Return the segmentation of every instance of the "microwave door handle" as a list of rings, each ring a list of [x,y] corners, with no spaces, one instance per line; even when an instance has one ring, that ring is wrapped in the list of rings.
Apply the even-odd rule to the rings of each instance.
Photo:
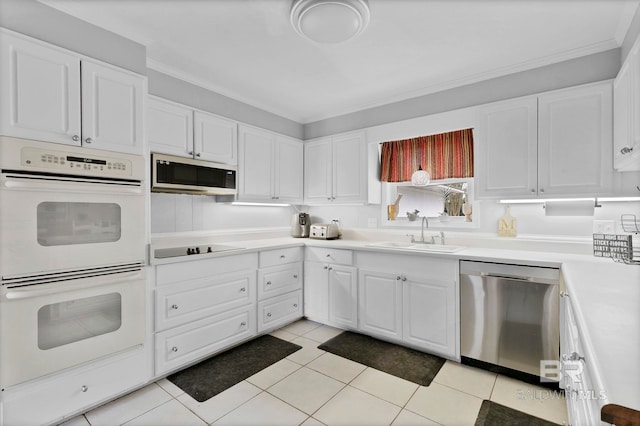
[[[16,178],[8,177],[4,179],[4,185],[7,189],[22,190],[48,190],[53,191],[76,192],[106,193],[131,194],[139,195],[143,193],[141,185],[127,185],[112,183],[104,183],[86,182],[71,180],[54,181],[48,180],[38,180],[27,178]]]

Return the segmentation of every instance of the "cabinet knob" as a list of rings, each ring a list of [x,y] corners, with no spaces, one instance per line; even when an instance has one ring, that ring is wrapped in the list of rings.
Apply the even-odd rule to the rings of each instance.
[[[242,327],[246,326],[246,322],[242,321],[244,322],[241,322],[240,326]]]
[[[93,139],[91,138],[86,138],[85,141],[85,143],[89,144],[93,143]]]
[[[295,273],[293,276],[294,279],[297,279],[298,277],[297,273],[296,275]]]
[[[73,135],[72,138],[72,140],[77,142],[78,140],[79,142],[80,138],[78,135]]]
[[[539,191],[540,193],[544,193],[544,189],[542,187]]]
[[[623,147],[620,151],[620,153],[624,155],[632,153],[633,149],[633,147]]]
[[[201,157],[201,153],[196,153],[196,157]]]
[[[287,257],[284,255],[280,255],[280,259],[283,259]]]
[[[331,254],[326,254],[326,256],[324,257],[330,258],[331,256]]]
[[[332,267],[328,267],[328,269],[330,272],[333,268]]]
[[[88,391],[88,387],[86,385],[82,385],[81,387],[81,391],[83,392],[87,392]]]
[[[325,270],[329,268],[328,267],[326,264],[324,267]]]
[[[273,315],[271,313],[267,313],[266,315],[267,317],[271,317]]]
[[[174,352],[178,352],[178,348],[175,346],[170,349]]]
[[[174,304],[172,306],[171,304],[171,309],[176,310],[178,310],[179,306],[178,308],[178,305]]]
[[[273,285],[272,284],[272,282],[271,281],[267,281],[266,285],[269,286]]]
[[[240,290],[240,292],[246,292],[246,288],[244,287],[243,286]]]
[[[294,308],[297,308],[298,306],[297,302],[296,304],[295,302],[293,305]]]
[[[406,276],[403,276],[402,279],[403,282],[407,281],[407,280]]]
[[[396,280],[401,280],[401,276],[398,275],[396,278]]]
[[[328,197],[327,200],[331,201],[331,197]]]
[[[537,191],[535,189],[531,189],[531,193],[535,193]]]

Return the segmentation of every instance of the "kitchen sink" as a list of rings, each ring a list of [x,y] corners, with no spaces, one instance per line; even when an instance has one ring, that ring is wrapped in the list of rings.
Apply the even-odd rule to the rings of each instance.
[[[388,248],[393,249],[417,251],[433,252],[452,253],[464,249],[463,246],[450,245],[430,244],[415,243],[407,242],[388,241],[384,242],[380,242],[367,244],[367,246],[374,247]]]

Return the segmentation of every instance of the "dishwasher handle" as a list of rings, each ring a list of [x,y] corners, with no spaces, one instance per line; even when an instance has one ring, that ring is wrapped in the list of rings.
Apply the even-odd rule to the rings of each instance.
[[[480,276],[481,275],[484,279],[484,277],[489,278],[496,278],[507,279],[516,281],[533,282],[534,278],[530,276],[529,277],[523,276],[512,275],[504,274],[489,273],[485,272],[481,272]]]

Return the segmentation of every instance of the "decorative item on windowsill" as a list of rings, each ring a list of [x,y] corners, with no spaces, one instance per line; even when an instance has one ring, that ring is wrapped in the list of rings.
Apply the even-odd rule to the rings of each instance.
[[[402,194],[398,194],[398,195],[394,203],[395,204],[392,204],[388,205],[388,220],[392,221],[396,220],[397,214],[399,210],[399,204],[401,197],[402,199]]]
[[[413,173],[411,178],[411,182],[413,186],[427,186],[430,182],[430,176],[428,172],[422,169],[421,165],[419,165],[418,170]]]
[[[503,237],[516,237],[517,233],[516,228],[517,221],[510,213],[510,207],[508,204],[505,209],[505,214],[499,219],[498,224],[498,236]]]
[[[407,217],[409,221],[415,221],[419,216],[419,210],[415,209],[414,212],[406,212]]]
[[[472,222],[472,204],[467,201],[466,200],[462,207],[464,215],[465,215],[465,222]]]

